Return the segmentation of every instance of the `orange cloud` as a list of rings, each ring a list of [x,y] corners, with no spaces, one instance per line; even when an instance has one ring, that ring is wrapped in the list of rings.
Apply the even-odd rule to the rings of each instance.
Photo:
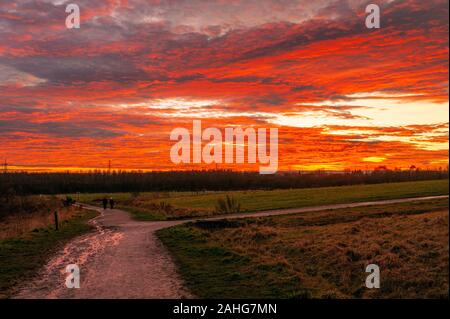
[[[170,131],[177,126],[191,127],[193,119],[200,118],[207,125],[223,128],[232,125],[279,128],[279,164],[281,170],[326,168],[331,169],[373,168],[381,163],[391,168],[415,166],[434,168],[448,165],[448,6],[446,1],[381,1],[383,21],[381,30],[369,30],[364,27],[364,6],[349,1],[293,1],[282,7],[274,0],[266,0],[256,5],[245,1],[212,1],[207,7],[203,1],[107,1],[79,1],[83,14],[82,29],[68,31],[64,26],[64,6],[48,2],[36,4],[21,0],[1,7],[0,14],[5,24],[0,34],[0,125],[0,156],[18,167],[59,169],[76,168],[103,168],[111,160],[117,169],[201,169],[209,166],[176,166],[169,161]],[[219,165],[219,168],[258,169],[251,165]],[[192,12],[192,18],[186,17],[185,12]]]

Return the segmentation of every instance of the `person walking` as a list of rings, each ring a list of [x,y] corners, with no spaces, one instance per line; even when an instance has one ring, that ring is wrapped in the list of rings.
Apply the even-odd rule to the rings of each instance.
[[[110,207],[112,210],[114,207],[114,201],[112,197],[109,199]]]
[[[106,197],[104,197],[102,201],[103,207],[105,211],[107,208],[108,201]]]

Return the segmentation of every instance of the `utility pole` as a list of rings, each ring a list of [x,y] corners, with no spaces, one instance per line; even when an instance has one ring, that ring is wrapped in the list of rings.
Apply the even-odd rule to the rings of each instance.
[[[108,173],[110,176],[111,172],[111,160],[109,160],[108,165]]]
[[[6,158],[4,161],[3,167],[5,175],[7,173],[8,165]]]

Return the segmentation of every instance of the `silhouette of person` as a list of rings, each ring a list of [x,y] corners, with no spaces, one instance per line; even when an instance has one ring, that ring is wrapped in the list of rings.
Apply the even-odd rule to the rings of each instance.
[[[111,197],[109,201],[110,204],[110,208],[113,209],[114,207],[114,201],[112,197]]]
[[[108,202],[106,198],[107,197],[103,198],[102,203],[103,203],[103,207],[106,211],[107,207],[107,204]]]

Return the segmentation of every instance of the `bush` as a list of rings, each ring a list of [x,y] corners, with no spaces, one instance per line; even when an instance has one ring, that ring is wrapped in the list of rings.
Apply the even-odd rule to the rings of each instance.
[[[241,209],[241,206],[239,202],[232,196],[227,195],[225,198],[219,198],[215,207],[216,212],[219,213],[224,214],[235,213],[239,213]]]
[[[41,212],[49,212],[61,207],[61,201],[53,196],[29,196],[15,195],[11,193],[7,194],[0,194],[0,219],[1,219],[7,216],[18,215],[30,215]]]
[[[75,202],[76,201],[71,198],[73,197],[67,196],[66,197],[63,201],[63,206],[66,207],[72,206]]]

